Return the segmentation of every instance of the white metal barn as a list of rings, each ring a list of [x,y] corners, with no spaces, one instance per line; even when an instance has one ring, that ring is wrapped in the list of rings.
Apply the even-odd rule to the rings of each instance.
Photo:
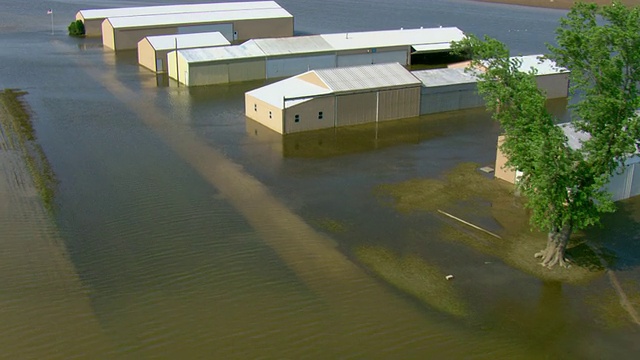
[[[102,24],[102,38],[104,46],[113,50],[128,50],[135,49],[139,41],[146,36],[208,32],[218,31],[231,41],[241,41],[253,38],[274,37],[285,37],[293,35],[293,16],[281,8],[270,8],[268,9],[256,9],[166,14],[106,18]]]
[[[80,10],[76,14],[76,20],[83,21],[85,28],[86,36],[91,37],[98,37],[102,35],[102,22],[107,18],[111,18],[125,16],[133,16],[167,14],[201,12],[238,10],[255,9],[262,9],[281,8],[275,1],[253,1],[251,2],[206,3],[200,4],[187,4],[173,5],[134,7]]]
[[[398,63],[390,63],[349,67],[313,70],[245,93],[245,115],[282,134],[342,126],[370,123],[419,116],[420,81]]]
[[[411,55],[416,52],[415,48],[428,47],[435,52],[448,52],[451,41],[463,39],[464,35],[458,28],[436,28],[432,29],[410,29],[303,36],[284,38],[267,38],[251,40],[239,46],[232,46],[209,49],[200,49],[178,50],[177,56],[169,56],[169,76],[189,86],[208,85],[240,81],[279,78],[296,75],[308,70],[383,63],[399,63],[403,65],[411,65]],[[230,72],[242,67],[247,73],[240,77]],[[172,61],[179,62],[176,66]]]
[[[640,153],[637,152],[628,156],[625,161],[623,171],[619,173],[614,173],[605,187],[611,194],[614,201],[617,201],[640,195]],[[502,135],[498,140],[498,145],[495,168],[496,170],[496,177],[515,184],[517,180],[518,172],[512,170],[504,167],[507,159],[499,148],[503,140]],[[589,139],[589,135],[583,132],[577,131],[571,123],[559,124],[568,138],[569,146],[574,149],[578,149],[582,146],[581,141]]]
[[[170,35],[148,36],[141,40],[138,44],[138,60],[139,64],[155,72],[167,72],[167,52],[178,49],[201,48],[231,45],[230,43],[220,32],[206,32],[204,33]]]

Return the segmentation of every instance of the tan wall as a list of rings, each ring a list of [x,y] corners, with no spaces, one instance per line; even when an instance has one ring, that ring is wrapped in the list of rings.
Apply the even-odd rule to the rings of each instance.
[[[152,71],[155,72],[157,71],[156,66],[156,53],[154,49],[146,38],[138,42],[138,63],[143,66]]]
[[[505,165],[508,159],[500,150],[500,147],[504,141],[504,136],[498,136],[496,156],[495,167],[495,177],[506,181],[510,183],[515,184],[516,175],[515,171],[505,167]]]
[[[266,79],[265,59],[259,58],[258,59],[242,61],[240,62],[232,62],[228,64],[228,70],[229,82],[238,82],[261,79]]]
[[[102,31],[102,38],[103,46],[112,50],[115,50],[115,37],[114,30],[110,23],[108,19],[103,21],[101,25]]]
[[[563,74],[540,75],[536,76],[536,81],[539,88],[545,91],[547,95],[547,99],[563,98],[568,96],[569,80],[569,73],[561,73]]]
[[[312,84],[322,87],[326,89],[330,89],[329,88],[315,73],[311,72],[297,76],[300,80],[303,80]]]
[[[184,58],[177,55],[178,65],[176,65],[176,51],[169,51],[166,57],[167,59],[167,65],[168,73],[169,77],[180,82],[184,84],[188,84],[191,79],[187,79],[185,76],[185,71],[189,74],[191,65],[186,62]],[[178,69],[180,72],[179,76],[176,76]]]
[[[421,88],[419,85],[412,88],[380,91],[378,101],[378,121],[382,121],[399,119],[419,116],[420,108],[420,94]]]
[[[285,114],[285,120],[284,133],[288,134],[293,133],[335,127],[335,121],[334,115],[335,111],[335,96],[322,96],[296,105],[286,109]],[[295,115],[299,115],[299,122],[295,122]],[[319,119],[319,112],[322,112],[322,119]]]
[[[137,48],[138,42],[146,36],[163,35],[177,34],[177,27],[159,27],[157,28],[147,28],[127,30],[115,30],[115,51],[126,50],[133,50]]]
[[[281,109],[256,98],[248,94],[245,94],[245,115],[250,118],[275,131],[282,134],[283,132],[283,114]]]
[[[76,15],[76,20],[80,20],[83,22],[85,29],[85,36],[90,37],[100,37],[102,34],[102,23],[105,19],[94,19],[88,20],[84,19],[82,15],[78,12]]]
[[[337,126],[344,126],[367,123],[376,121],[376,107],[377,101],[375,92],[368,93],[341,95],[337,97]]]
[[[234,30],[237,34],[237,40],[242,41],[257,38],[286,37],[293,36],[294,27],[293,22],[293,17],[289,18],[259,19],[238,21],[234,22]]]

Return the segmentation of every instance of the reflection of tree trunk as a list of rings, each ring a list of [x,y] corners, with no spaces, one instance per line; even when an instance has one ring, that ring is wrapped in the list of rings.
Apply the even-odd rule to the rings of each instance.
[[[561,229],[555,228],[549,232],[548,237],[547,245],[545,249],[535,254],[535,257],[542,259],[541,265],[551,268],[556,265],[559,265],[566,268],[568,264],[564,257],[568,240],[572,232],[572,228],[571,224],[567,224]]]

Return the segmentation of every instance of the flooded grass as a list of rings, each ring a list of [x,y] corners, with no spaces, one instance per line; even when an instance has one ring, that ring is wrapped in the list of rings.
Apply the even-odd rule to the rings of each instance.
[[[348,229],[347,224],[341,221],[335,219],[327,218],[319,218],[314,221],[319,227],[323,229],[332,233],[345,233]]]
[[[36,140],[35,132],[32,124],[30,114],[21,98],[27,92],[10,89],[6,89],[0,92],[0,124],[4,131],[8,145],[13,149],[21,151],[26,164],[30,172],[36,188],[45,206],[48,210],[52,209],[57,181],[44,152]]]
[[[585,302],[595,310],[595,321],[610,329],[630,328],[635,328],[635,324],[631,320],[629,314],[620,303],[620,298],[612,288],[603,292],[595,293],[586,298]],[[640,308],[640,287],[636,281],[628,281],[622,284],[625,289],[627,299],[630,305],[634,308]]]
[[[457,317],[463,317],[468,315],[467,305],[458,295],[454,287],[454,282],[445,279],[446,274],[436,267],[425,262],[415,255],[401,256],[383,247],[373,246],[359,246],[355,252],[357,259],[378,276],[396,288],[416,298],[425,304],[435,309]]]
[[[531,229],[528,221],[529,217],[523,198],[516,196],[512,185],[478,172],[479,164],[463,163],[447,173],[443,179],[413,179],[402,183],[381,185],[375,190],[382,201],[391,201],[391,205],[401,212],[411,212],[416,211],[431,212],[445,223],[441,235],[443,239],[463,243],[483,252],[500,258],[509,265],[547,281],[559,281],[573,283],[583,283],[603,274],[602,267],[598,267],[597,257],[588,254],[583,248],[572,249],[584,242],[571,241],[567,253],[575,260],[569,269],[559,268],[548,269],[540,265],[533,255],[546,246],[546,234]],[[499,235],[500,239],[440,215],[437,210],[442,210],[474,223],[492,227],[490,231]],[[580,233],[574,237],[580,239]]]

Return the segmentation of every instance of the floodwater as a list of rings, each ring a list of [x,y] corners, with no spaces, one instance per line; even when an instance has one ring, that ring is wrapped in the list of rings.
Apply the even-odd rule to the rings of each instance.
[[[400,121],[382,126],[311,133],[282,138],[243,116],[243,93],[263,84],[259,82],[196,88],[178,87],[137,66],[134,53],[115,54],[103,49],[99,40],[68,38],[65,29],[79,8],[174,3],[179,1],[0,1],[0,87],[25,89],[38,138],[59,181],[53,211],[49,214],[37,206],[32,188],[0,185],[17,207],[0,206],[0,359],[85,359],[208,358],[213,359],[442,358],[446,359],[633,358],[640,356],[639,328],[624,322],[608,322],[596,305],[602,294],[613,294],[612,308],[620,305],[604,274],[587,284],[575,285],[544,282],[465,246],[448,241],[440,236],[442,224],[429,215],[399,213],[374,194],[377,185],[425,177],[437,178],[460,163],[493,164],[498,127],[482,109]],[[278,1],[295,16],[296,30],[299,34],[455,25],[467,32],[494,36],[510,45],[516,54],[542,53],[563,11],[451,0],[433,1],[332,0]],[[382,247],[402,256],[415,256],[456,278],[451,284],[470,309],[467,317],[451,316],[384,282],[358,260],[355,249],[364,246]],[[609,251],[619,258],[617,272],[623,287],[637,291],[639,252],[629,245],[638,235],[618,231]],[[4,159],[3,175],[24,172],[14,159]],[[624,217],[638,221],[638,207],[629,206]],[[53,26],[46,12],[53,8]]]

